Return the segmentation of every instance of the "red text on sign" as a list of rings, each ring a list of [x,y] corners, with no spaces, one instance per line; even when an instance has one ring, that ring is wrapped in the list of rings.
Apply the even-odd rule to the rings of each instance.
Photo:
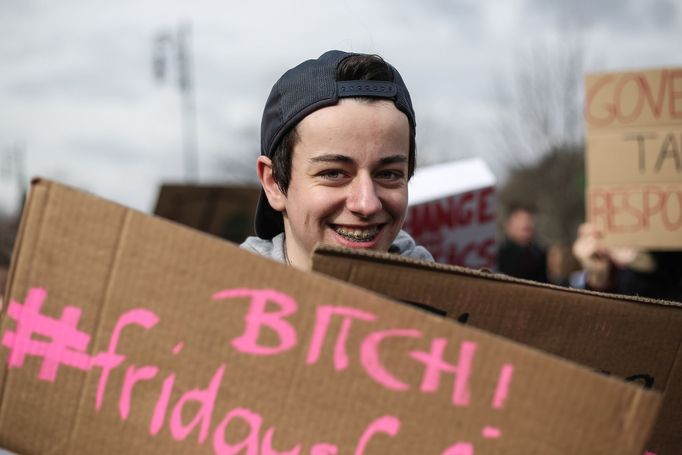
[[[682,231],[682,186],[646,185],[648,186],[638,186],[616,187],[590,190],[588,194],[589,213],[591,222],[603,227],[607,233],[640,233],[649,231],[655,226],[660,226],[664,231],[677,232]]]
[[[585,115],[588,125],[595,127],[607,127],[618,123],[626,125],[636,123],[645,115],[657,120],[661,118],[663,114],[667,114],[673,119],[682,119],[682,68],[673,70],[663,70],[658,73],[654,84],[654,78],[647,78],[643,73],[629,73],[604,75],[591,84],[586,94]],[[606,100],[598,104],[596,100]]]

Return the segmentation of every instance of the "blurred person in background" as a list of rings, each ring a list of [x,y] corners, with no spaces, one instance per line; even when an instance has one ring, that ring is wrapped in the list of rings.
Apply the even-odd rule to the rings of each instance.
[[[571,278],[570,286],[591,290],[667,300],[682,301],[682,251],[644,251],[630,247],[608,247],[604,244],[602,231],[594,225],[586,223],[579,227],[577,238],[573,246],[573,251],[583,270],[574,274]]]
[[[383,251],[421,259],[433,260],[432,256],[401,229],[406,215],[408,198],[408,182],[415,169],[415,116],[408,91],[398,71],[379,56],[330,51],[315,59],[306,61],[286,72],[275,84],[266,103],[261,124],[261,155],[257,161],[257,171],[262,190],[256,214],[256,237],[250,237],[240,246],[250,251],[302,269],[309,269],[312,250],[317,243]]]
[[[511,276],[541,282],[547,282],[547,255],[545,249],[536,242],[535,213],[533,208],[517,206],[511,208],[503,226],[504,238],[498,248],[498,271]]]

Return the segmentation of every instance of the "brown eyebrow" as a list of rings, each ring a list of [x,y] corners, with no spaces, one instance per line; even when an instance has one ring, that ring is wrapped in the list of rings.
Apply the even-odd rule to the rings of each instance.
[[[382,165],[396,164],[407,163],[408,159],[407,156],[403,155],[393,155],[380,159],[379,163]]]
[[[310,163],[329,162],[336,162],[353,163],[353,160],[349,157],[344,155],[338,154],[324,154],[326,155],[321,155],[310,158]]]
[[[353,159],[345,155],[339,154],[326,154],[313,157],[308,160],[312,163],[329,162],[333,162],[352,163],[355,161]],[[390,155],[392,156],[385,157],[379,160],[379,165],[386,165],[400,163],[406,163],[409,159],[404,155]]]

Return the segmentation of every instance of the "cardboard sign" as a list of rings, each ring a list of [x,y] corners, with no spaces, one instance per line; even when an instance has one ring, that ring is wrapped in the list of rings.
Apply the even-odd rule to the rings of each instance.
[[[682,67],[650,71],[592,74],[585,77],[586,97],[585,117],[587,125],[587,218],[605,231],[607,244],[644,247],[651,249],[682,249]]]
[[[483,160],[477,159],[469,159],[460,161],[419,168],[410,182],[409,207],[404,228],[420,244],[426,247],[433,255],[437,262],[479,268],[494,268],[496,264],[495,185],[495,178]]]
[[[356,252],[323,246],[314,253],[313,266],[315,270],[399,300],[417,305],[469,325],[477,327],[590,367],[596,371],[663,392],[664,400],[660,418],[648,446],[649,452],[659,455],[678,455],[682,446],[682,319],[682,303],[656,301],[631,297],[586,292],[457,267],[418,261],[370,252]],[[605,453],[620,453],[614,449]]]
[[[232,244],[47,181],[34,183],[21,226],[1,328],[0,366],[0,445],[20,453],[146,453],[289,454],[293,455],[374,454],[599,454],[640,455],[661,403],[659,394],[598,374],[568,362],[439,317],[434,316],[318,274],[302,272],[239,249]]]
[[[166,184],[161,187],[154,214],[237,243],[241,243],[249,236],[254,234],[254,217],[260,191],[260,187],[245,186],[214,186],[174,185]]]

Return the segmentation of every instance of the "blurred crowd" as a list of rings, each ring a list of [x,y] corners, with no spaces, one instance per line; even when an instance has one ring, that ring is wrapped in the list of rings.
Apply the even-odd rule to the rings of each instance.
[[[498,247],[498,271],[515,277],[582,289],[667,300],[682,301],[682,251],[645,251],[637,248],[606,246],[603,234],[597,226],[585,222],[579,227],[575,241],[572,245],[552,244],[546,248],[537,241],[535,222],[536,215],[531,208],[515,207],[510,210],[503,224],[504,237]]]

